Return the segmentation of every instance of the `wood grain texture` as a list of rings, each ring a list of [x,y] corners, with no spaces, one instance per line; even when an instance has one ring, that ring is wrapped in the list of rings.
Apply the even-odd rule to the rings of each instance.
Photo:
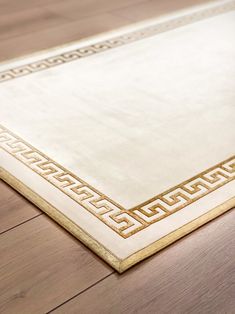
[[[146,19],[153,18],[157,15],[158,16],[164,15],[175,12],[179,10],[182,10],[186,8],[196,6],[210,2],[217,1],[215,0],[210,1],[206,0],[187,0],[175,1],[169,0],[161,1],[151,0],[138,3],[134,6],[130,5],[119,9],[113,10],[113,14],[127,18],[135,22]]]
[[[66,2],[61,0],[24,0],[20,1],[10,0],[0,0],[0,38],[1,42],[0,49],[0,62],[38,51],[48,49],[56,46],[61,45],[90,36],[125,26],[134,22],[139,22],[145,19],[159,16],[178,10],[209,1],[205,0],[198,0],[196,4],[194,0],[177,0],[173,1],[169,0],[162,1],[158,0],[122,0],[118,1],[102,0],[98,1],[94,0],[67,0]]]
[[[192,314],[202,313],[233,314],[235,307],[235,264],[235,210],[232,210],[169,247],[163,251],[136,266],[122,275],[114,274],[108,278],[54,311],[53,313],[80,313],[87,314],[94,313],[99,314],[118,313],[144,313],[153,314],[172,313],[177,314],[188,313]]]
[[[1,235],[0,240],[0,313],[44,313],[78,293],[114,271],[104,263],[104,262],[86,248],[78,241],[44,215],[42,215],[12,230]]]
[[[8,0],[0,0],[0,11],[2,16],[5,16],[6,14],[13,13],[18,12],[16,13],[21,13],[21,12],[31,8],[36,8],[40,7],[42,8],[50,4],[56,5],[59,3],[65,1],[63,0],[24,0],[20,1]],[[67,0],[68,6],[70,0]]]
[[[34,8],[30,9],[26,9],[25,11],[7,14],[1,17],[0,22],[0,40],[12,38],[37,31],[41,31],[49,28],[55,26],[66,23],[67,19],[44,9],[38,8]]]
[[[111,13],[117,9],[123,9],[130,6],[132,7],[137,5],[141,3],[145,3],[145,0],[122,0],[116,1],[98,0],[100,1],[94,0],[79,1],[75,0],[69,0],[69,6],[67,1],[65,2],[58,2],[56,6],[52,3],[45,6],[46,9],[59,15],[66,17],[70,19],[79,19],[90,16],[98,16],[105,13]],[[73,10],[70,10],[72,6]]]
[[[42,214],[42,212],[15,191],[10,187],[4,183],[5,182],[0,181],[0,234],[30,219],[37,216]]]

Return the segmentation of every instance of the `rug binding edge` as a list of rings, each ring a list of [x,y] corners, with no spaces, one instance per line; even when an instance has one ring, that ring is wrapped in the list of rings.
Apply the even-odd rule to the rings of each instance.
[[[124,271],[168,246],[188,234],[205,224],[216,218],[234,207],[235,207],[235,197],[232,198],[214,208],[205,214],[184,225],[176,230],[126,258],[122,260],[115,256],[100,243],[79,227],[44,199],[41,197],[22,182],[5,170],[6,169],[0,168],[0,178],[12,187],[40,209],[75,237],[104,260],[112,267],[120,273],[124,272]]]

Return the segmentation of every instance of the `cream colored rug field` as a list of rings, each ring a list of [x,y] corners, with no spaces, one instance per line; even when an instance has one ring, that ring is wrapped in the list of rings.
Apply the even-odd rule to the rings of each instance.
[[[39,207],[116,269],[121,272],[219,215],[235,206],[235,5],[235,1],[219,1],[173,15],[146,22],[132,27],[0,65],[0,162],[2,178]]]

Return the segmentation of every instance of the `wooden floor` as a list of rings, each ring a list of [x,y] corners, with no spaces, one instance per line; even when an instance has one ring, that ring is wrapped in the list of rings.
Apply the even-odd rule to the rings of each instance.
[[[123,274],[119,275],[79,242],[16,192],[4,183],[0,181],[0,313],[26,314],[31,313],[101,313],[155,313],[159,314],[166,313],[203,313],[234,313],[235,305],[235,211],[232,210]],[[48,48],[136,22],[205,1],[193,0],[144,0],[19,0],[0,0],[0,60],[2,61],[40,50]]]

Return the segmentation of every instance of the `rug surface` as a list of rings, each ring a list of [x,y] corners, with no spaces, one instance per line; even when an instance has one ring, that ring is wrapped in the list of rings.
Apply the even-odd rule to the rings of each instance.
[[[235,20],[235,1],[219,1],[192,9],[139,24],[131,27],[6,63],[0,65],[0,155],[1,177],[94,251],[117,270],[121,272],[156,252],[214,218],[235,206]]]

